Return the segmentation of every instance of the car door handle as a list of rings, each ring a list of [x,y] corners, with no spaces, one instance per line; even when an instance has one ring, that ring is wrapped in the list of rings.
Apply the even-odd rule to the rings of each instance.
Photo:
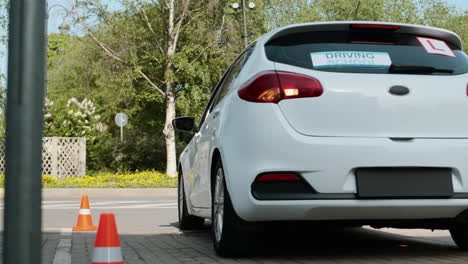
[[[198,144],[200,140],[202,134],[199,132],[198,132],[194,135],[195,139],[195,142]]]

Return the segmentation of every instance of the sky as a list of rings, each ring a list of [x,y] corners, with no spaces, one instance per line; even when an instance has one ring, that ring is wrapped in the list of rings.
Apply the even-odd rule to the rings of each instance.
[[[49,13],[48,30],[48,34],[55,33],[59,33],[59,27],[64,21],[67,22],[66,9],[71,10],[73,1],[69,0],[48,0]],[[107,2],[110,10],[115,10],[119,9],[120,5],[118,4],[118,0],[107,0],[103,3]],[[67,24],[72,24],[69,20]]]
[[[48,34],[55,33],[60,33],[58,28],[63,21],[66,20],[66,12],[64,8],[71,9],[72,3],[71,5],[71,0],[48,0],[48,5],[50,9],[49,19],[48,24]],[[452,5],[463,10],[468,10],[468,0],[443,0]],[[6,52],[4,52],[5,48],[0,46],[1,51],[0,54],[3,53],[0,58],[0,72],[6,74],[6,62],[7,60],[5,56]],[[118,9],[119,5],[116,0],[108,0],[110,9]]]
[[[72,23],[68,20],[67,22],[67,13],[66,9],[71,10],[72,8],[72,0],[47,0],[48,4],[49,12],[48,29],[48,34],[59,33],[59,27],[64,21],[70,24]],[[0,46],[0,72],[6,75],[7,67],[7,56],[6,47]],[[105,0],[109,2],[109,7],[111,10],[120,8],[119,7],[118,1],[114,0]],[[71,31],[72,34],[76,32]]]
[[[48,33],[59,33],[58,27],[63,21],[64,16],[65,12],[61,7],[53,7],[50,13],[50,17],[48,25]],[[468,10],[468,0],[445,0],[445,2],[464,10]],[[69,8],[71,7],[71,0],[48,0],[49,7],[59,4]],[[110,8],[117,9],[118,5],[116,0],[106,0],[110,2]],[[234,2],[237,0],[231,0]]]
[[[445,2],[449,3],[449,4],[457,7],[461,9],[468,10],[468,0],[445,0]]]
[[[66,14],[67,14],[67,10],[71,10],[72,5],[70,0],[48,0],[49,16],[48,25],[48,29],[47,29],[49,34],[54,33],[59,33],[59,32],[58,28],[63,21],[67,19]]]

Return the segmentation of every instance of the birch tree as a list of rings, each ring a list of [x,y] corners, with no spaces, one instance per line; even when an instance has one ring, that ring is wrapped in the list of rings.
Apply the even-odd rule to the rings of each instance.
[[[203,31],[204,38],[200,39],[194,50],[198,55],[187,64],[192,64],[197,60],[203,58],[203,54],[216,47],[217,39],[217,33],[222,27],[222,9],[224,4],[216,0],[171,0],[135,1],[125,0],[119,1],[123,8],[121,12],[109,12],[107,7],[97,0],[77,0],[74,5],[75,20],[81,28],[94,42],[97,48],[116,63],[132,69],[134,77],[149,87],[165,102],[165,115],[163,132],[165,140],[166,158],[166,172],[168,176],[175,177],[177,173],[175,135],[172,121],[176,116],[177,89],[184,85],[177,82],[177,74],[184,69],[178,66],[178,54],[188,51],[179,45],[181,35],[189,29],[194,30],[193,25],[197,25],[196,30]],[[202,24],[198,22],[203,17]]]

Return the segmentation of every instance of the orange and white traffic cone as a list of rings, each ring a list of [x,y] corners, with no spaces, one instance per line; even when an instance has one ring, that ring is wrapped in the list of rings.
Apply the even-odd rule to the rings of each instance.
[[[82,196],[82,197],[79,214],[77,221],[77,225],[72,228],[73,231],[93,231],[97,230],[97,227],[93,225],[91,216],[89,202],[88,197],[89,196],[86,195]]]
[[[122,257],[120,241],[115,220],[114,214],[101,214],[100,217],[99,225],[96,237],[94,250],[93,254],[93,258],[91,264],[124,264],[123,257]]]

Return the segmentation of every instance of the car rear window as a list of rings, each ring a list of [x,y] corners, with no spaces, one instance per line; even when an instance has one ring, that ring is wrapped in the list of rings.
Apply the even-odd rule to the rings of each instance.
[[[323,31],[292,34],[275,39],[265,45],[267,58],[272,61],[315,70],[338,72],[367,73],[399,73],[418,74],[451,75],[463,74],[468,72],[468,56],[461,50],[451,43],[440,40],[425,44],[442,43],[442,47],[435,46],[436,51],[446,49],[447,54],[443,55],[430,53],[432,51],[424,47],[421,39],[426,40],[430,37],[407,34],[401,34],[397,32],[379,32],[373,31],[367,32],[355,31]],[[341,65],[335,61],[326,65],[319,61],[327,56],[331,57],[335,56],[344,59],[357,59],[345,65]],[[364,58],[360,61],[366,62],[365,56],[378,57],[380,62],[374,65],[360,64],[358,58]],[[398,66],[402,66],[404,70],[394,71]],[[410,66],[410,70],[404,67]],[[430,68],[436,69],[430,72]]]

